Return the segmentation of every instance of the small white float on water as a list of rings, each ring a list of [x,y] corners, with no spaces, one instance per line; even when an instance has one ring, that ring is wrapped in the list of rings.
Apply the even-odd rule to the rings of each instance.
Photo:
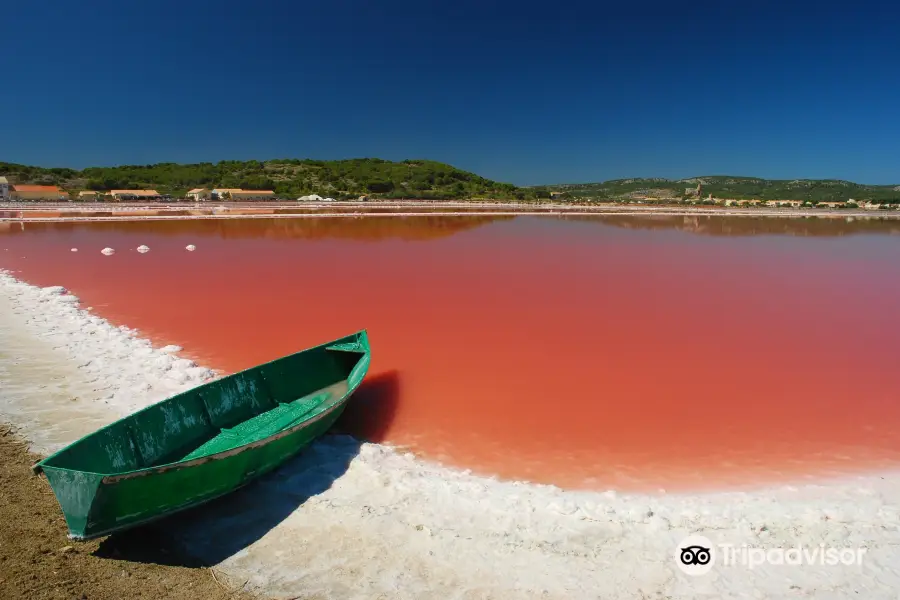
[[[107,247],[102,250],[101,249],[101,253],[107,256],[114,254],[115,250],[109,247]]]
[[[77,248],[73,248],[72,247],[71,252],[77,252],[78,250]]]
[[[196,250],[196,246],[192,244],[188,244],[185,249],[188,251],[192,251]]]
[[[149,251],[150,249],[149,247],[145,245],[142,245],[138,247],[137,250],[139,253],[145,253]]]

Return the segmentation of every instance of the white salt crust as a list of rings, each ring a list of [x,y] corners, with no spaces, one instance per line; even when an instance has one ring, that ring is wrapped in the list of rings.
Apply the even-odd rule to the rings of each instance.
[[[377,444],[360,444],[348,436],[328,435],[273,474],[184,522],[183,543],[197,555],[217,562],[232,584],[273,597],[453,599],[457,598],[735,598],[898,598],[900,587],[900,475],[893,473],[847,478],[815,485],[781,486],[752,491],[657,495],[565,491],[551,486],[499,481],[440,466]],[[19,425],[38,450],[51,451],[125,414],[208,380],[214,372],[177,356],[179,346],[156,348],[125,327],[118,328],[78,307],[78,300],[60,287],[37,289],[0,272],[0,414]],[[672,554],[678,541],[693,532],[722,543],[770,548],[825,545],[866,549],[862,566],[820,565],[716,566],[710,574],[693,578],[677,570]]]

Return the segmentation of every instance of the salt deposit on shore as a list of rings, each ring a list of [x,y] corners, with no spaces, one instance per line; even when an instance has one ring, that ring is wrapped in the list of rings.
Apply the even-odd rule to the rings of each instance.
[[[56,353],[75,366],[80,377],[90,388],[89,400],[75,401],[108,411],[110,421],[214,377],[213,371],[172,355],[167,348],[155,349],[149,341],[140,339],[128,327],[115,327],[78,306],[78,299],[60,286],[37,288],[17,281],[0,270],[0,312],[6,337],[17,331],[21,340],[27,331],[38,341],[48,343]],[[54,444],[44,444],[29,435],[41,452],[57,449]],[[22,357],[13,362],[27,363]],[[0,389],[7,389],[4,380]],[[72,439],[59,442],[64,445]]]
[[[392,202],[368,202],[342,201],[338,202],[264,203],[234,203],[227,205],[210,206],[199,203],[177,203],[150,205],[123,204],[119,205],[95,204],[74,206],[68,203],[47,203],[24,205],[7,204],[6,208],[20,208],[16,217],[0,217],[0,223],[6,221],[23,223],[32,222],[119,221],[189,219],[320,218],[362,217],[515,216],[558,215],[581,216],[595,215],[726,216],[843,219],[900,219],[900,210],[793,208],[776,207],[694,206],[619,204],[600,203],[593,205],[546,202],[539,204],[508,202],[412,201]],[[398,212],[371,212],[384,209]],[[281,213],[277,210],[291,210],[290,214]]]
[[[896,598],[900,581],[900,475],[868,476],[815,485],[693,495],[643,495],[562,491],[554,487],[493,480],[438,466],[377,444],[360,444],[346,436],[327,436],[302,455],[256,485],[235,494],[208,515],[185,522],[184,541],[198,556],[221,562],[220,569],[240,583],[273,597],[390,598],[743,598]],[[157,348],[128,328],[117,328],[79,307],[77,299],[59,287],[39,289],[0,272],[0,414],[18,424],[41,451],[51,450],[102,424],[208,379],[213,373],[177,356],[178,347]],[[677,542],[689,534],[702,534],[715,542],[783,549],[795,545],[867,548],[862,565],[718,566],[700,578],[682,574],[672,558]]]

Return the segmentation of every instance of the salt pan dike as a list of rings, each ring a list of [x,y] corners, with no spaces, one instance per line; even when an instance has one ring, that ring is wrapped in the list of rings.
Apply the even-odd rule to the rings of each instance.
[[[218,566],[232,584],[276,598],[575,598],[895,598],[900,585],[900,473],[885,473],[809,484],[701,494],[629,494],[565,491],[555,487],[500,481],[442,467],[382,445],[361,443],[348,436],[330,434],[279,470],[251,486],[209,506],[175,518],[179,540],[202,564]],[[179,347],[155,348],[135,331],[111,326],[60,287],[39,288],[20,282],[7,272],[0,273],[0,414],[17,425],[39,452],[50,452],[115,419],[214,377],[213,371],[178,357]],[[710,573],[696,577],[680,571],[674,558],[677,544],[689,534],[699,534],[718,544],[776,549],[802,545],[808,554],[824,547],[865,549],[862,564],[815,564],[715,565]],[[146,532],[137,535],[134,544],[145,544]]]
[[[248,219],[354,217],[392,217],[407,218],[433,216],[524,216],[557,215],[585,216],[594,215],[683,215],[696,216],[723,215],[751,217],[811,217],[829,219],[900,219],[898,210],[844,209],[769,207],[713,206],[596,203],[592,204],[491,202],[417,201],[410,200],[399,202],[380,201],[376,202],[286,203],[234,203],[214,205],[182,203],[150,205],[127,203],[86,204],[58,203],[0,204],[0,224],[15,222],[76,222],[163,221],[177,219]]]

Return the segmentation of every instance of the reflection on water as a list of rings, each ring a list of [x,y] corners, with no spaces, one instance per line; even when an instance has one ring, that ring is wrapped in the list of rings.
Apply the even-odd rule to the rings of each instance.
[[[355,215],[339,218],[266,219],[260,218],[233,221],[222,219],[151,221],[63,222],[29,222],[29,228],[71,232],[87,227],[94,231],[133,233],[149,232],[176,235],[186,232],[196,235],[213,235],[224,238],[251,237],[314,239],[328,238],[370,240],[393,238],[416,240],[434,239],[494,222],[532,218],[507,215],[417,216],[389,218],[367,218]],[[867,233],[900,235],[900,219],[882,216],[844,217],[835,215],[796,217],[674,215],[583,215],[548,215],[541,218],[546,222],[557,220],[596,224],[601,227],[648,230],[676,230],[707,235],[730,236],[774,235],[809,236],[841,236]],[[0,222],[0,233],[25,230],[26,223]],[[313,209],[275,209],[275,214],[309,214]],[[399,212],[407,209],[389,208],[366,209],[367,213],[379,214]],[[357,208],[339,208],[329,211],[335,213],[358,212]],[[170,216],[189,215],[186,211],[167,211]],[[416,211],[432,212],[446,209],[425,207]],[[346,226],[346,218],[360,221],[351,227]],[[111,216],[110,211],[86,216]],[[452,209],[461,213],[478,209]],[[209,208],[203,214],[213,214]]]
[[[65,285],[110,320],[137,327],[161,343],[176,343],[210,366],[235,371],[367,327],[373,348],[372,378],[392,372],[399,384],[390,423],[369,422],[359,410],[345,426],[436,459],[490,473],[574,487],[671,488],[747,483],[900,464],[900,312],[900,267],[895,222],[725,218],[570,217],[434,217],[418,218],[348,218],[33,224],[0,237],[0,265],[39,285]],[[98,251],[108,244],[118,251],[108,258]],[[718,235],[681,235],[680,228]],[[133,250],[142,243],[152,248],[146,255]],[[196,253],[183,250],[187,243],[198,243]],[[802,236],[821,235],[814,243]]]
[[[595,222],[630,229],[675,229],[699,234],[729,236],[764,235],[827,236],[839,236],[866,233],[872,233],[900,235],[900,219],[887,217],[805,217],[795,218],[783,217],[675,215],[611,215],[599,217],[591,216],[572,215],[559,218],[572,221]]]
[[[25,228],[25,222],[0,221],[0,234],[5,233],[9,233],[23,231]]]
[[[87,232],[92,236],[104,233],[129,234],[177,235],[214,236],[225,239],[252,238],[297,239],[328,239],[379,240],[384,239],[423,240],[440,238],[497,221],[509,220],[516,217],[498,215],[494,216],[436,216],[381,218],[347,217],[336,218],[268,219],[228,219],[149,221],[63,222],[27,222],[29,232],[49,231],[62,233]],[[23,231],[25,223],[17,223],[10,229],[11,233]],[[347,220],[353,220],[352,226],[348,226]]]

